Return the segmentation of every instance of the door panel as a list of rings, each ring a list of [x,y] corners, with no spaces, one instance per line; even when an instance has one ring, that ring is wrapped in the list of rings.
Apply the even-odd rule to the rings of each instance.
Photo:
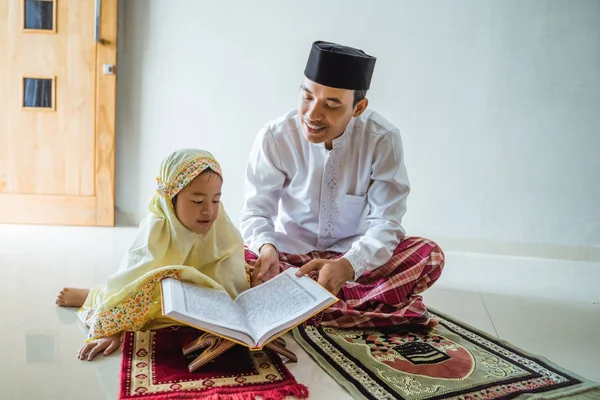
[[[114,225],[114,167],[116,74],[103,74],[103,64],[116,64],[117,14],[117,0],[6,0],[0,11],[0,27],[7,26],[8,35],[0,35],[0,54],[7,55],[0,70],[0,179],[0,223],[22,223],[76,225]],[[100,40],[96,41],[96,12],[100,9]]]

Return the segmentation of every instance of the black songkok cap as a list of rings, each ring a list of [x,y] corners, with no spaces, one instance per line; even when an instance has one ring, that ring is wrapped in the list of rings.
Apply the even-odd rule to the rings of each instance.
[[[312,81],[322,85],[335,88],[355,90],[369,90],[371,80],[375,65],[376,58],[369,55],[361,50],[350,47],[328,42],[318,41],[313,43],[311,51],[305,69],[305,76]]]

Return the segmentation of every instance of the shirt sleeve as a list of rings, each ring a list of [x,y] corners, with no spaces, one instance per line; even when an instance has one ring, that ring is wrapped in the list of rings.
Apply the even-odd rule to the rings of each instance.
[[[277,247],[274,224],[278,211],[278,206],[286,176],[282,171],[280,158],[272,132],[266,126],[258,134],[251,150],[246,167],[245,184],[245,196],[243,208],[240,217],[240,222],[242,234],[245,244],[257,255],[261,246],[268,243]]]
[[[401,225],[406,209],[406,201],[410,190],[410,186],[404,162],[402,143],[399,132],[395,130],[383,136],[376,145],[371,174],[371,183],[367,195],[368,204],[370,209],[367,216],[368,228],[364,235],[355,241],[348,252],[344,256],[352,265],[355,271],[354,280],[358,279],[364,272],[376,269],[386,263],[392,256],[394,251],[406,233]]]

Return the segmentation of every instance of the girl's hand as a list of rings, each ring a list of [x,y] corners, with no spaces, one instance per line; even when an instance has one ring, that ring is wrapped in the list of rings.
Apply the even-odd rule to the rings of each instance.
[[[121,339],[120,334],[116,334],[111,336],[103,338],[97,339],[93,341],[85,343],[80,349],[77,357],[81,360],[86,360],[91,361],[99,352],[103,351],[104,356],[108,356],[121,346]]]

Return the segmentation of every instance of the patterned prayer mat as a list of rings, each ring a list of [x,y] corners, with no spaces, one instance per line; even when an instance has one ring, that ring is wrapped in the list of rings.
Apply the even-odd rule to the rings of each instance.
[[[429,310],[433,317],[439,321],[439,326],[432,332],[409,332],[396,329],[376,329],[352,330],[322,327],[317,328],[300,326],[292,331],[296,340],[326,371],[356,399],[404,399],[408,400],[461,399],[600,399],[600,386],[572,374],[541,358],[530,355],[519,349],[438,312]]]
[[[187,365],[191,360],[183,356],[181,347],[199,336],[198,330],[183,327],[153,331],[127,332],[124,339],[121,369],[119,399],[135,399],[156,400],[198,398],[216,400],[251,400],[258,396],[271,400],[281,400],[291,395],[302,400],[308,398],[308,390],[304,385],[298,384],[293,376],[283,364],[279,356],[269,350],[253,352],[242,346],[236,346],[206,365],[192,373],[188,371]]]

